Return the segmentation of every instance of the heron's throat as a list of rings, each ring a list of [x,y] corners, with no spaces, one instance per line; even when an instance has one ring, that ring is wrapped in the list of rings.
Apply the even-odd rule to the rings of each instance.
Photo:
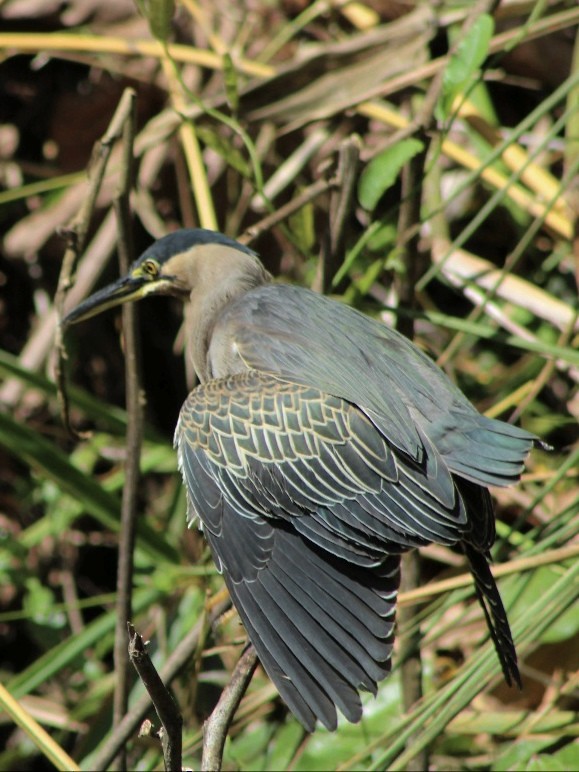
[[[229,256],[231,260],[221,260],[218,266],[215,261],[211,266],[206,266],[209,270],[199,272],[196,282],[190,294],[190,303],[186,305],[187,327],[189,337],[188,346],[195,372],[202,383],[213,377],[208,359],[208,354],[216,323],[227,308],[234,302],[255,288],[271,282],[272,278],[256,257],[231,250],[234,254]]]

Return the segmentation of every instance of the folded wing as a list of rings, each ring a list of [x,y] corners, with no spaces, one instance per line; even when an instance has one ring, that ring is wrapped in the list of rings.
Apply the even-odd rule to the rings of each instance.
[[[182,409],[176,435],[182,472],[188,489],[192,516],[197,514],[237,609],[264,666],[291,709],[307,728],[312,729],[316,719],[333,729],[338,708],[351,722],[361,717],[360,689],[375,692],[378,683],[390,670],[400,551],[434,541],[447,544],[470,540],[488,569],[484,554],[494,539],[492,511],[480,497],[480,487],[463,480],[459,487],[438,452],[419,431],[420,462],[389,443],[370,418],[351,403],[313,388],[253,370],[204,384],[192,392]],[[470,504],[476,504],[476,515],[470,515]]]

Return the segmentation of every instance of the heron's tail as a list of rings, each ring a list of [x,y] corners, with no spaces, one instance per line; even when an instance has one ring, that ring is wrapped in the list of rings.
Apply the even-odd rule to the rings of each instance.
[[[476,593],[485,615],[487,623],[507,684],[511,686],[514,682],[519,688],[523,688],[517,662],[517,655],[506,612],[488,562],[486,555],[467,543],[462,543],[475,583]]]

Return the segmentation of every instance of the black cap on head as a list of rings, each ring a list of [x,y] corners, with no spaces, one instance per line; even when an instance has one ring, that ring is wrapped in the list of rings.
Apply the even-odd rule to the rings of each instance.
[[[149,258],[153,258],[162,264],[172,257],[197,245],[218,244],[231,247],[250,255],[255,256],[255,252],[248,247],[233,239],[218,232],[201,228],[179,229],[161,238],[152,244],[138,259],[135,263],[140,263]]]

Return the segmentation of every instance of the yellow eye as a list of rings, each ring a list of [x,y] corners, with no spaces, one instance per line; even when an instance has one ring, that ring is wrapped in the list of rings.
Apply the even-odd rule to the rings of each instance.
[[[151,277],[156,277],[158,273],[158,264],[153,260],[148,259],[142,264],[142,269],[145,274]]]

